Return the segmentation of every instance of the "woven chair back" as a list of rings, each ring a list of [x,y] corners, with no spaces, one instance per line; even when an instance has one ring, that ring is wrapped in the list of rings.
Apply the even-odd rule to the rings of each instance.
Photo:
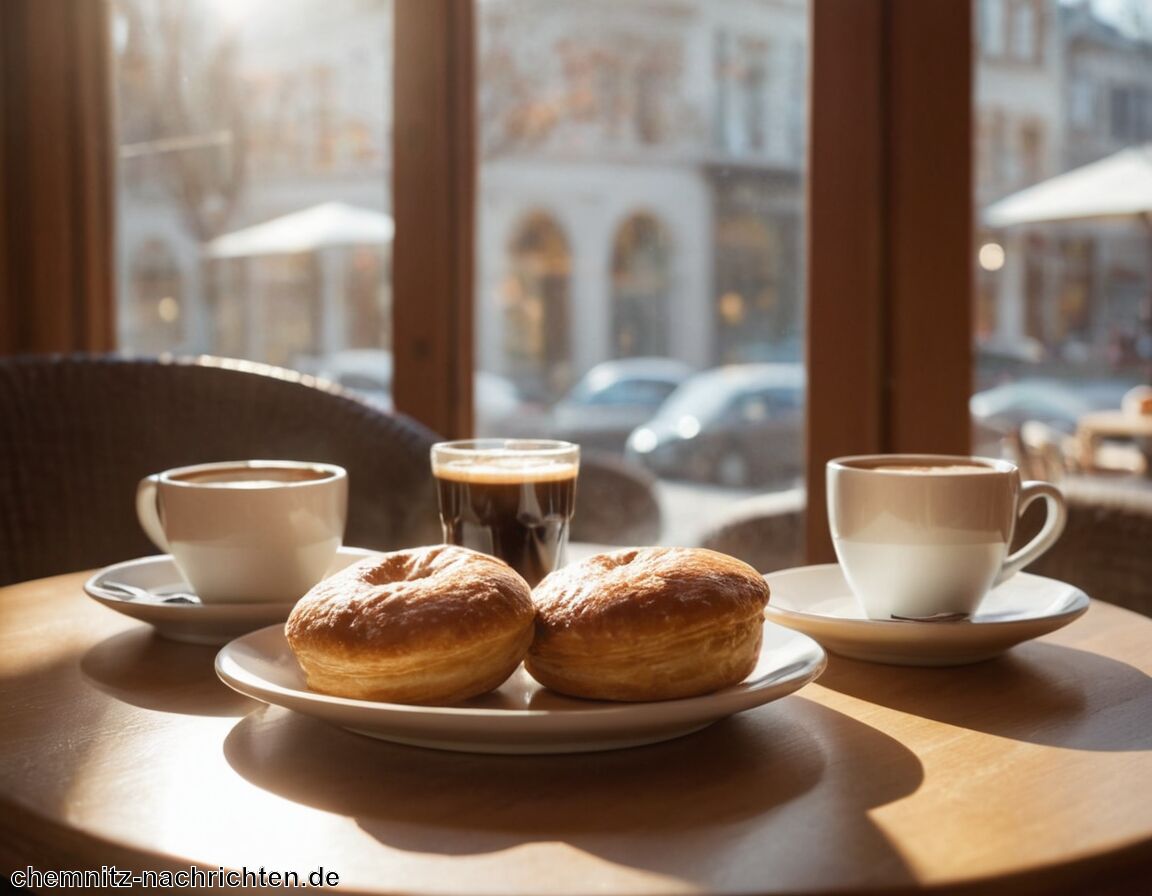
[[[389,414],[292,372],[211,358],[172,361],[97,357],[28,357],[0,359],[0,585],[83,569],[159,552],[139,529],[134,510],[135,487],[141,477],[167,468],[213,461],[255,458],[319,461],[340,464],[349,472],[349,512],[344,544],[386,550],[440,541],[428,450],[437,436],[414,420],[398,414]]]

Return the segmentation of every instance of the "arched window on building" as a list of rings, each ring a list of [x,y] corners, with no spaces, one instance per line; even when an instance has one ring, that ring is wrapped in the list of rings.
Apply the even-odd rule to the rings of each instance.
[[[508,366],[507,372],[526,397],[546,401],[558,398],[570,384],[572,377],[569,343],[569,316],[571,256],[568,240],[559,226],[548,213],[537,211],[526,216],[515,230],[509,244],[508,272],[501,285],[501,301],[503,310],[505,355]]]
[[[1002,56],[1005,51],[1007,30],[1004,0],[980,0],[979,13],[980,46],[983,53],[986,57],[994,58]]]
[[[1038,63],[1042,61],[1042,46],[1040,37],[1041,13],[1037,7],[1036,0],[1016,0],[1012,12],[1011,30],[1012,38],[1011,54],[1016,60],[1027,63]]]
[[[185,339],[185,316],[183,278],[174,254],[164,241],[153,237],[140,244],[131,256],[129,275],[131,303],[126,318],[122,323],[122,342],[140,353],[160,353],[179,348]]]
[[[717,354],[721,363],[763,360],[793,360],[784,356],[796,350],[789,342],[799,330],[799,312],[789,284],[783,281],[782,254],[778,226],[755,214],[735,212],[723,217],[718,221],[715,265]]]
[[[1025,242],[1026,247],[1024,277],[1025,321],[1026,335],[1040,345],[1047,346],[1051,343],[1049,319],[1052,315],[1049,309],[1045,272],[1048,245],[1045,237],[1038,233],[1028,233]]]
[[[615,358],[669,355],[669,296],[671,284],[670,266],[672,254],[671,241],[663,224],[652,215],[640,213],[628,217],[617,230],[613,243],[611,327],[612,352]]]
[[[346,296],[346,341],[349,348],[377,348],[391,345],[391,284],[388,275],[387,255],[375,246],[358,246],[350,249],[345,260],[347,267]]]

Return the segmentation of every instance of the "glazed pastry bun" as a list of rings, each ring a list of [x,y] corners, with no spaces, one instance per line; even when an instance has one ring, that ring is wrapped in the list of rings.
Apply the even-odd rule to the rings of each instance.
[[[770,593],[766,581],[754,568],[732,557],[705,549],[651,548],[625,550],[597,555],[549,574],[532,594],[537,608],[536,635],[524,665],[533,678],[552,690],[576,697],[623,701],[650,701],[699,696],[740,682],[753,670],[759,657],[764,609]]]
[[[360,561],[316,585],[296,604],[285,626],[287,640],[312,690],[335,696],[397,703],[441,705],[460,701],[499,687],[522,661],[532,637],[534,612],[529,585],[510,567],[498,559],[460,547],[441,545],[388,553]]]

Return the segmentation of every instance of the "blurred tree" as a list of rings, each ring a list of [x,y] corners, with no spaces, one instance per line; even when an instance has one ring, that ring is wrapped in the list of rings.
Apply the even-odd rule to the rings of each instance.
[[[239,46],[234,34],[219,27],[206,0],[114,0],[114,39],[119,71],[120,139],[126,189],[132,190],[145,183],[149,172],[156,172],[179,209],[188,229],[202,243],[226,230],[245,190],[248,154],[244,101],[244,82],[239,76]]]

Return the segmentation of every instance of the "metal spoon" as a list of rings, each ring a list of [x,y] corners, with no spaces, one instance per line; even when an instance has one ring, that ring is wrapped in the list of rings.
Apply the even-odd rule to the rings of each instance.
[[[939,613],[934,615],[922,617],[891,614],[891,619],[895,621],[910,622],[943,623],[969,621],[970,615],[966,613]]]
[[[128,600],[142,599],[151,602],[157,602],[173,604],[201,604],[199,597],[194,594],[183,592],[175,592],[168,594],[155,593],[129,584],[105,580],[99,583],[100,588]]]

